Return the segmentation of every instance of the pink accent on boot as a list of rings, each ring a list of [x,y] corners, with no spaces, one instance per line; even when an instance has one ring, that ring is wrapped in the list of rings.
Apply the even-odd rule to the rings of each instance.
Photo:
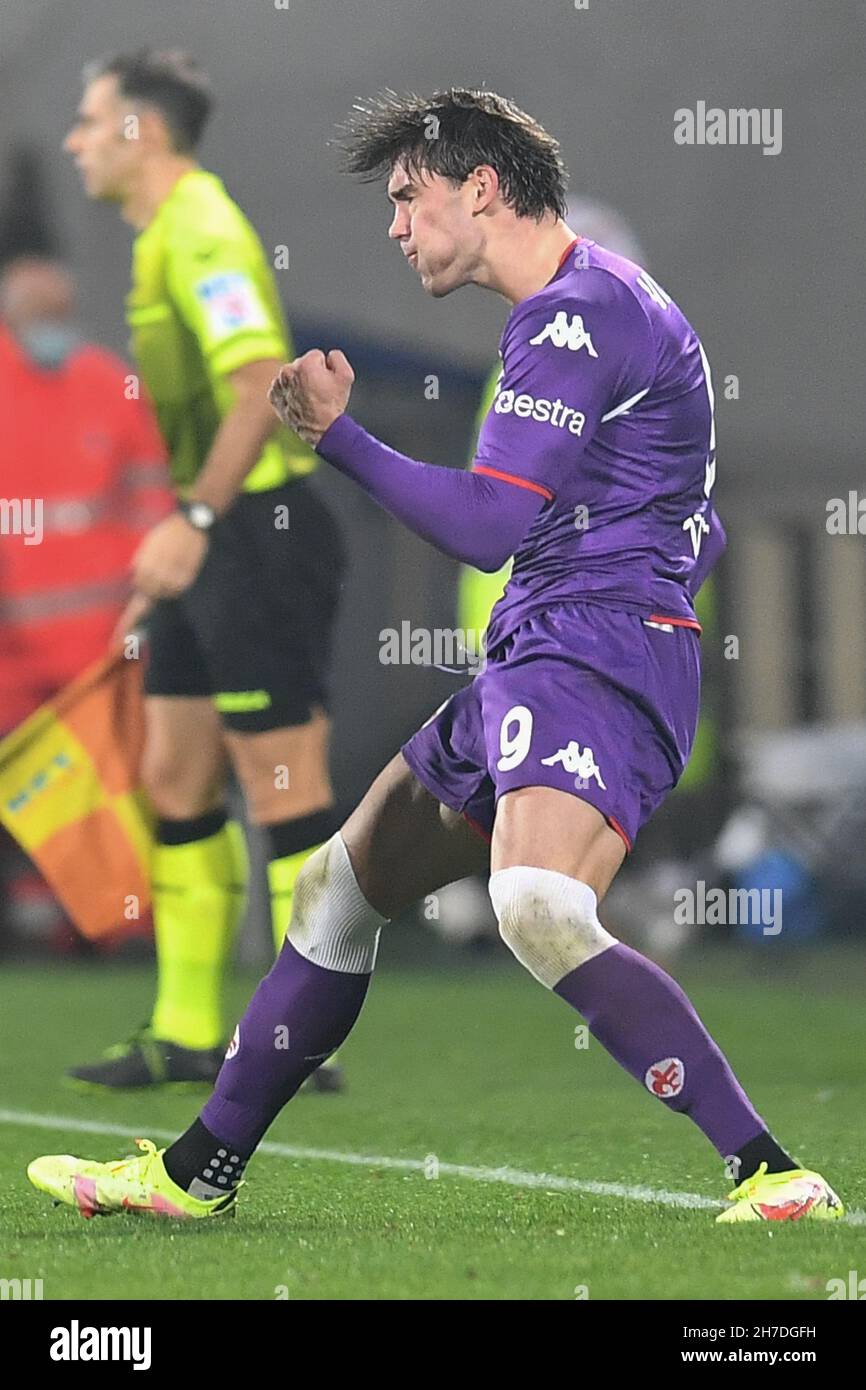
[[[146,1205],[135,1204],[128,1198],[123,1198],[122,1204],[123,1210],[147,1212],[153,1214],[183,1219],[187,1219],[189,1214],[173,1204],[161,1194],[155,1193],[150,1204]]]
[[[99,1211],[99,1207],[96,1196],[96,1184],[95,1179],[79,1175],[75,1177],[73,1190],[80,1214],[87,1219],[92,1218]]]

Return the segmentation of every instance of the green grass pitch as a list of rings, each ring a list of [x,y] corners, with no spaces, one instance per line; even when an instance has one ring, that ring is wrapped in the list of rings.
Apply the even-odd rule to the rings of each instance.
[[[421,967],[411,968],[385,945],[383,962],[357,1027],[344,1051],[350,1089],[342,1097],[301,1095],[278,1117],[268,1140],[296,1151],[327,1150],[330,1157],[263,1152],[252,1161],[234,1220],[187,1225],[126,1216],[85,1221],[69,1208],[55,1208],[25,1180],[25,1164],[39,1153],[70,1152],[108,1159],[133,1151],[133,1137],[175,1134],[193,1118],[207,1093],[83,1094],[60,1084],[62,1065],[90,1058],[147,1016],[152,976],[146,968],[12,967],[1,976],[0,1278],[42,1279],[45,1299],[493,1299],[827,1299],[826,1282],[866,1267],[866,1181],[862,1161],[866,1087],[863,1060],[863,955],[837,949],[788,959],[768,950],[761,964],[741,955],[690,957],[676,972],[780,1141],[830,1178],[855,1220],[833,1225],[714,1227],[711,1211],[622,1195],[620,1186],[719,1200],[726,1190],[720,1160],[687,1119],[670,1114],[617,1068],[598,1044],[575,1048],[576,1015],[531,980],[503,953],[459,964],[430,946]],[[239,1013],[255,981],[245,976],[232,982],[230,1014]],[[516,1169],[508,1181],[493,1181],[489,1169]],[[94,1125],[94,1132],[77,1133],[62,1120]],[[468,1165],[482,1173],[454,1175],[449,1164]],[[613,1184],[602,1194],[579,1184]],[[543,1175],[574,1181],[555,1188]]]

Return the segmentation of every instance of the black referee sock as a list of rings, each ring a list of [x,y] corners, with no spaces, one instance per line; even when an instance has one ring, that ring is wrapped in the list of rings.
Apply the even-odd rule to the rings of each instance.
[[[210,837],[218,833],[227,822],[227,812],[224,806],[194,818],[184,819],[171,819],[161,818],[157,821],[156,836],[158,844],[174,846],[196,842]]]
[[[304,816],[270,824],[264,827],[268,842],[268,858],[272,861],[288,857],[325,842],[338,830],[344,819],[333,806]]]
[[[249,1157],[215,1137],[197,1117],[188,1130],[165,1151],[163,1162],[169,1177],[174,1183],[194,1197],[207,1200],[225,1196],[239,1184]]]
[[[769,1132],[765,1131],[743,1146],[735,1156],[738,1163],[736,1171],[739,1176],[738,1181],[751,1177],[758,1169],[762,1162],[767,1162],[767,1173],[775,1173],[789,1171],[802,1166],[777,1144]]]

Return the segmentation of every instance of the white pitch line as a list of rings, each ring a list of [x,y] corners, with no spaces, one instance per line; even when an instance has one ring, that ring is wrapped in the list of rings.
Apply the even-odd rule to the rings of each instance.
[[[608,1197],[693,1210],[717,1210],[723,1205],[721,1201],[694,1193],[660,1190],[645,1186],[586,1180],[503,1167],[495,1168],[438,1161],[438,1174],[478,1181],[546,1191]],[[375,1155],[288,1145],[264,1140],[256,1152],[287,1159],[314,1160],[368,1168],[380,1168],[409,1172],[425,1171],[426,1160]],[[77,1118],[0,1109],[0,1124],[76,1133],[119,1136],[130,1139],[137,1127]],[[849,1225],[866,1226],[866,1211],[855,1210],[847,1212],[844,1219]],[[172,1140],[177,1132],[145,1126],[149,1135],[157,1139]]]

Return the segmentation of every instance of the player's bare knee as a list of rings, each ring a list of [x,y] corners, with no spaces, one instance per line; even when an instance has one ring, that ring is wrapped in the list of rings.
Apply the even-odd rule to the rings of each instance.
[[[489,891],[502,938],[516,957],[542,984],[552,989],[566,975],[616,942],[598,920],[596,893],[585,883],[555,871],[517,865],[492,873],[489,882]]]
[[[360,887],[342,837],[338,832],[316,850],[304,863],[295,882],[292,916],[288,931],[288,938],[293,948],[310,961],[324,968],[346,973],[368,974],[374,969],[380,931],[387,920],[366,899]]]

